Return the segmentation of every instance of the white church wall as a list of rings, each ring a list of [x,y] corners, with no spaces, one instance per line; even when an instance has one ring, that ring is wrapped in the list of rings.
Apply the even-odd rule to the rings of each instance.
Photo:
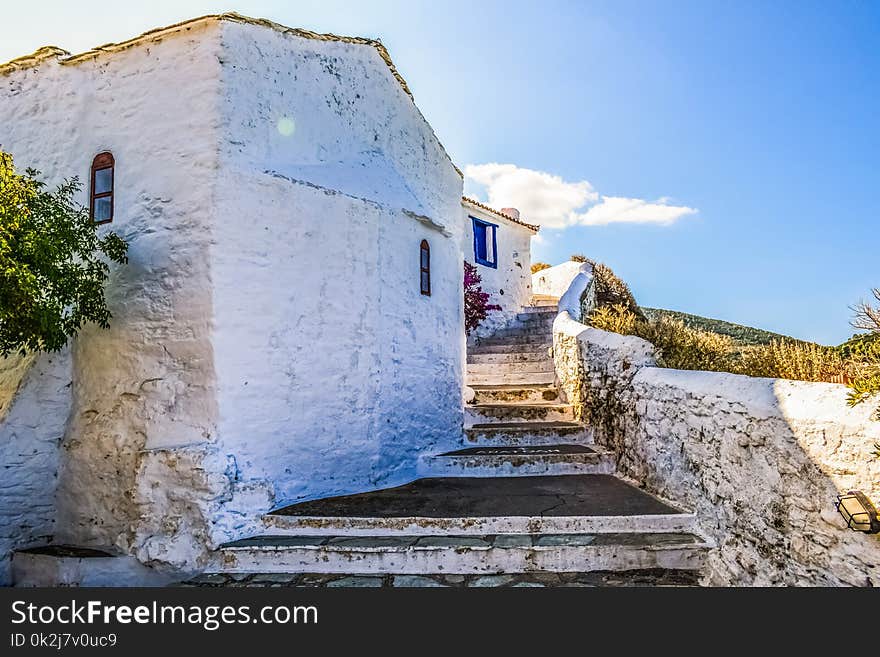
[[[224,133],[214,266],[214,319],[222,449],[234,455],[240,480],[268,482],[275,503],[394,485],[414,478],[417,456],[455,442],[461,435],[462,339],[460,213],[461,180],[428,126],[374,47],[306,39],[248,26],[224,25]],[[419,286],[419,244],[424,238],[431,246],[432,295],[422,297]]]
[[[174,534],[188,508],[152,508],[137,492],[137,474],[152,457],[152,448],[205,443],[213,438],[216,412],[210,324],[212,313],[209,257],[213,186],[217,163],[217,90],[220,72],[218,26],[210,23],[195,26],[176,36],[66,64],[50,59],[34,67],[5,73],[0,90],[0,147],[12,153],[18,167],[35,166],[51,184],[74,174],[87,183],[92,157],[107,149],[115,156],[115,221],[99,230],[116,232],[129,241],[129,265],[114,267],[107,288],[108,305],[113,315],[109,331],[88,325],[71,346],[71,374],[65,393],[72,407],[63,443],[57,494],[58,518],[53,530],[55,541],[133,548],[140,517],[161,517],[167,531]],[[0,424],[0,444],[21,436],[10,422],[18,410],[14,405],[6,421]],[[54,434],[59,417],[41,418],[37,433]],[[15,403],[35,403],[31,395],[20,394]],[[48,503],[48,490],[35,504]],[[88,189],[79,198],[86,205]]]

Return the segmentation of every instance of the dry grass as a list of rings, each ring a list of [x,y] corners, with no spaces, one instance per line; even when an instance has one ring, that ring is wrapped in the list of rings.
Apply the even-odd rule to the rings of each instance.
[[[751,376],[850,384],[864,378],[872,371],[870,361],[862,357],[846,356],[840,349],[795,341],[774,340],[769,345],[742,346],[729,337],[688,327],[681,321],[664,315],[652,321],[640,320],[621,303],[595,310],[590,316],[591,325],[604,330],[641,337],[655,345],[659,352],[659,365],[676,369],[729,372]]]

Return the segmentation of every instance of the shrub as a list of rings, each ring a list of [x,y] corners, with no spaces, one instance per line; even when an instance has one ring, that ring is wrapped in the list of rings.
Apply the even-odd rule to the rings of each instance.
[[[0,151],[0,355],[6,356],[13,352],[55,351],[61,349],[77,333],[84,323],[93,322],[104,328],[109,326],[110,313],[105,304],[104,285],[109,273],[107,260],[119,263],[127,262],[126,242],[112,232],[100,237],[86,210],[75,203],[74,198],[81,186],[76,178],[66,180],[53,191],[46,191],[44,183],[38,180],[39,172],[29,169],[23,174],[15,172],[12,156]]]
[[[590,316],[590,322],[594,327],[619,333],[635,335],[652,343],[658,350],[658,365],[676,369],[720,371],[730,371],[735,344],[729,337],[688,328],[681,321],[664,316],[654,321],[641,320],[622,303],[595,309]]]
[[[464,309],[466,334],[470,334],[488,315],[490,311],[502,310],[500,306],[488,303],[489,294],[482,291],[480,277],[475,266],[464,261]]]
[[[773,340],[770,344],[743,348],[732,371],[746,375],[807,381],[845,383],[849,378],[853,367],[835,348],[809,343],[780,340]]]
[[[588,320],[590,325],[596,328],[607,331],[628,335],[635,335],[635,330],[636,316],[621,304],[616,304],[612,306],[604,306],[596,308],[590,313]]]
[[[850,405],[855,405],[880,395],[880,307],[875,307],[867,303],[862,303],[855,307],[856,315],[852,325],[856,328],[869,331],[869,333],[856,336],[840,348],[860,357],[860,366],[856,368],[850,385],[851,391],[849,398]],[[880,288],[875,288],[872,292],[876,300],[880,302]],[[880,405],[875,412],[875,418],[880,420]]]
[[[608,267],[601,263],[594,263],[593,272],[596,306],[600,308],[618,305],[622,306],[642,321],[647,319],[636,302],[632,293],[626,283],[622,280]]]
[[[547,269],[552,267],[548,263],[540,262],[536,262],[531,265],[531,273],[534,274],[540,271]]]

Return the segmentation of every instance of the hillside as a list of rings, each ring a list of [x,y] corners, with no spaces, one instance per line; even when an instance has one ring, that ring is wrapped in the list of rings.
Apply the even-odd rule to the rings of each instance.
[[[642,307],[643,312],[652,320],[664,315],[681,321],[688,327],[699,330],[712,332],[730,337],[740,344],[745,345],[759,345],[768,344],[773,340],[798,341],[791,337],[751,327],[677,311]]]

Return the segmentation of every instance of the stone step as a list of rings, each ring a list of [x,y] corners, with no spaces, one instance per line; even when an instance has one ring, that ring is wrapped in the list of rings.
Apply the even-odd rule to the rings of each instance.
[[[495,364],[512,363],[535,362],[544,361],[553,363],[546,349],[539,351],[525,351],[506,353],[468,353],[467,358],[467,364]]]
[[[555,383],[555,371],[549,372],[523,372],[515,373],[495,372],[487,374],[468,374],[466,378],[468,386],[472,387],[476,385],[532,385],[545,384],[550,385]]]
[[[465,421],[467,425],[497,423],[495,422],[507,423],[521,421],[567,422],[574,422],[575,418],[573,406],[569,404],[549,402],[545,403],[509,403],[465,405]]]
[[[533,295],[530,299],[528,306],[533,307],[558,307],[559,298],[547,295]]]
[[[518,346],[519,348],[511,351],[529,351],[552,347],[552,335],[543,333],[534,333],[536,334],[516,335],[494,335],[489,337],[476,339],[472,345],[469,345],[469,350],[481,347],[506,345],[504,346]]]
[[[694,533],[694,517],[614,476],[596,474],[588,475],[514,477],[440,477],[422,478],[401,486],[363,493],[302,502],[285,507],[263,516],[264,533],[276,535],[328,535],[415,536],[452,534],[471,535],[509,534],[634,533],[681,532]]]
[[[398,535],[360,536],[338,535],[265,535],[237,541],[222,546],[214,567],[220,573],[301,573],[430,575],[434,574],[491,575],[524,573],[615,572],[649,569],[668,569],[697,571],[702,568],[708,546],[698,535],[683,532],[665,533],[636,532],[632,533],[610,533],[466,535]]]
[[[515,325],[510,327],[496,330],[487,340],[491,339],[498,340],[506,340],[512,338],[524,338],[533,339],[541,336],[546,341],[552,341],[552,327],[540,325],[520,326]],[[481,339],[480,343],[484,342]]]
[[[519,313],[514,320],[504,326],[506,328],[519,327],[526,328],[539,326],[543,327],[552,328],[555,319],[557,315],[556,313]]]
[[[521,307],[521,313],[525,314],[540,313],[538,314],[549,313],[558,314],[558,306],[556,303],[552,304],[548,304],[528,306]]]
[[[467,376],[474,375],[494,374],[499,376],[509,374],[547,372],[545,373],[555,372],[554,361],[545,358],[544,360],[536,361],[516,362],[494,363],[469,363],[467,366]]]
[[[612,454],[598,447],[572,444],[539,445],[518,446],[473,447],[424,458],[420,464],[420,473],[424,476],[497,477],[518,476],[594,474],[611,474],[615,468],[615,461]]]
[[[516,320],[523,322],[546,322],[552,325],[558,313],[555,309],[549,309],[542,307],[534,307],[532,308],[527,308],[516,315]]]
[[[587,444],[592,443],[592,432],[583,425],[571,422],[509,422],[507,423],[489,423],[466,426],[464,430],[465,440],[467,445],[496,446],[550,445],[562,442],[570,443]]]
[[[588,587],[700,587],[700,570],[653,568],[621,571],[559,572],[538,572],[507,574],[473,575],[438,573],[426,574],[340,573],[228,573],[206,572],[179,585],[186,587],[248,587],[367,588],[404,588],[445,587],[457,588]]]
[[[529,385],[470,385],[474,392],[473,404],[516,403],[551,402],[559,399],[558,387],[554,384]]]
[[[491,341],[493,339],[485,339],[478,344],[469,345],[467,351],[469,355],[496,354],[540,353],[546,354],[549,358],[553,343],[545,340],[521,343],[512,343],[501,340]]]

